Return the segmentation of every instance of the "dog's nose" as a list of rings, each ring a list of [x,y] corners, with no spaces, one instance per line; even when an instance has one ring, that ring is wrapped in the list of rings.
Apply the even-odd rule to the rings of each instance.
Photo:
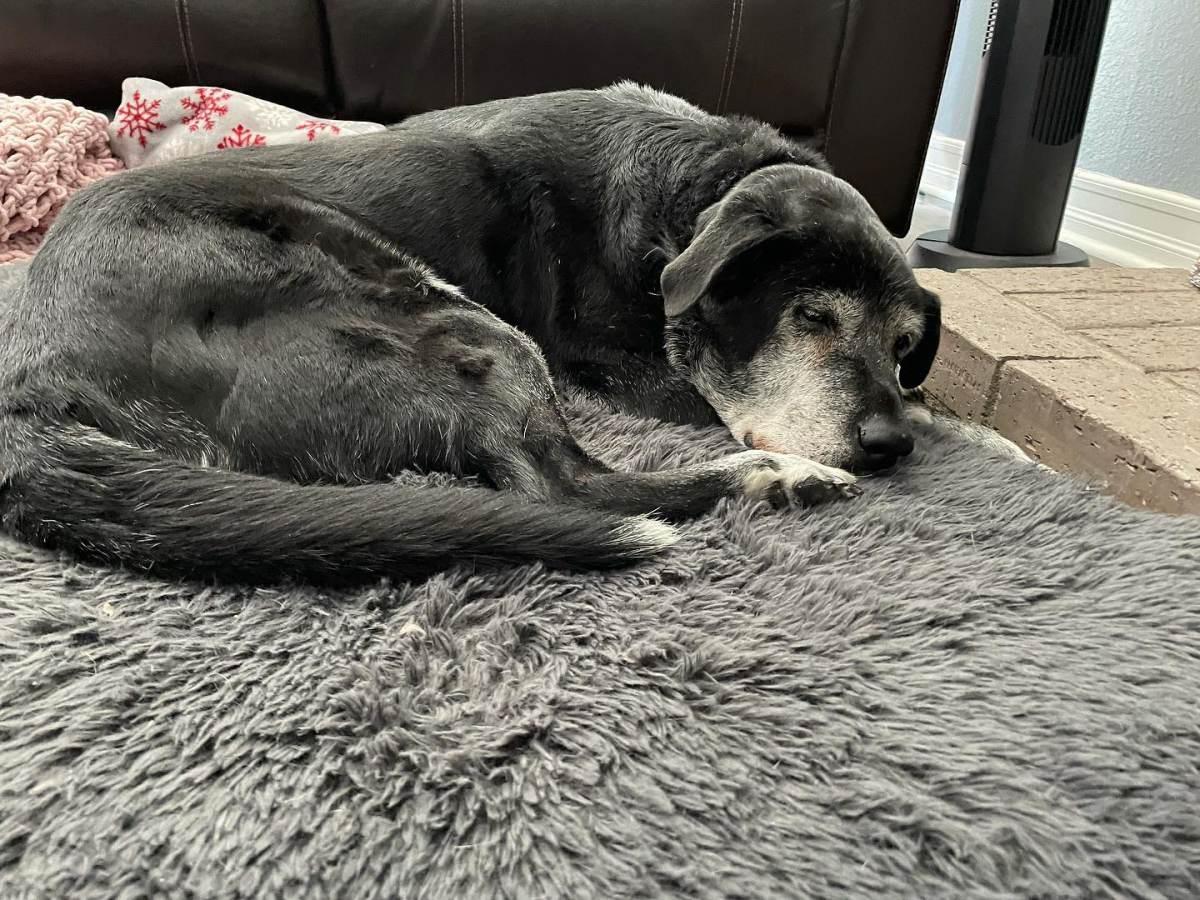
[[[858,436],[861,447],[872,460],[879,460],[882,466],[890,465],[898,458],[909,455],[915,446],[911,435],[898,420],[884,415],[875,414],[867,417],[858,425]]]

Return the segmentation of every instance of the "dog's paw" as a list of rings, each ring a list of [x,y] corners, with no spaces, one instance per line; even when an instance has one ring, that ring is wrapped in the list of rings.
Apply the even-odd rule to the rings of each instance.
[[[933,416],[933,425],[942,431],[951,433],[984,447],[1000,455],[1007,456],[1025,463],[1034,464],[1036,461],[1014,442],[993,429],[983,425],[947,416]]]
[[[933,424],[935,418],[933,412],[926,406],[916,403],[907,403],[904,412],[906,420],[910,423],[922,426],[928,426]]]
[[[741,471],[743,493],[749,498],[768,501],[773,507],[808,506],[836,499],[855,497],[861,493],[854,475],[841,469],[823,465],[803,457],[759,451],[748,451],[736,456],[744,458],[744,467]]]

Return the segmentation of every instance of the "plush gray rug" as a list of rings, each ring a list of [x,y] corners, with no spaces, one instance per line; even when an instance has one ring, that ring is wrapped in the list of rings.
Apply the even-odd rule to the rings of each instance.
[[[931,447],[928,434],[914,463],[853,501],[792,515],[732,502],[687,529],[684,543],[660,561],[616,573],[569,575],[531,566],[501,571],[457,569],[426,582],[333,593],[298,587],[259,590],[163,583],[78,564],[0,540],[0,897],[784,897],[1197,897],[1200,885],[1200,521],[1138,514],[1055,477],[948,436]],[[577,401],[573,408],[581,438],[612,461],[651,468],[727,452],[725,437],[627,419]]]
[[[9,543],[0,545],[0,897],[820,897],[1197,896],[1200,870],[1200,521],[1141,515],[1047,474],[948,437],[894,477],[869,481],[861,499],[793,515],[733,502],[687,529],[683,544],[659,562],[609,574],[552,574],[535,565],[503,571],[454,570],[424,583],[331,594],[297,586],[264,591],[163,583],[76,564]],[[576,403],[574,411],[584,440],[612,460],[650,467],[725,451],[723,437],[632,420]]]

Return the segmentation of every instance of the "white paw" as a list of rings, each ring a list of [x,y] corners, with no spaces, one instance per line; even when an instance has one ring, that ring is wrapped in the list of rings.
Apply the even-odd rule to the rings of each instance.
[[[803,457],[759,451],[746,451],[730,458],[738,462],[744,494],[753,499],[765,500],[777,507],[800,505],[807,506],[833,499],[857,496],[860,492],[854,475],[846,471],[821,464]]]
[[[910,423],[925,426],[933,425],[934,420],[934,414],[928,407],[915,403],[907,403],[905,409],[905,416]]]

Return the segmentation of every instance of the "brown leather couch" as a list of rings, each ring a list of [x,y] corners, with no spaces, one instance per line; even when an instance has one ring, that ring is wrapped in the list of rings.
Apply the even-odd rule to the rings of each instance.
[[[273,99],[318,115],[392,121],[420,111],[487,99],[571,87],[597,87],[626,77],[674,92],[712,111],[744,113],[765,119],[794,134],[817,136],[838,173],[861,189],[895,234],[907,231],[949,47],[959,0],[0,0],[0,93],[65,97],[90,108],[112,112],[123,76],[142,75],[173,84],[216,84]]]

